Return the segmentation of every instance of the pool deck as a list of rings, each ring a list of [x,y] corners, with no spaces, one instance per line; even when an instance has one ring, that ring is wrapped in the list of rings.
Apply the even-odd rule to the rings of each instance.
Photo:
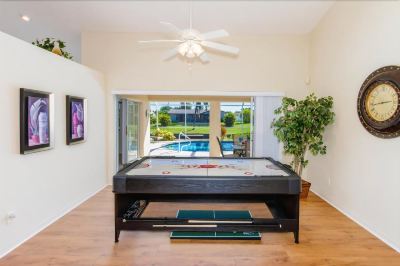
[[[151,143],[150,146],[150,151],[149,155],[152,156],[170,156],[191,157],[209,157],[210,155],[209,151],[195,151],[197,152],[189,151],[183,151],[179,152],[174,150],[162,148],[162,146],[173,143],[177,143],[179,141],[156,141],[158,142]],[[233,152],[231,151],[226,151],[225,154],[233,154]],[[207,140],[198,140],[201,141],[209,141]]]

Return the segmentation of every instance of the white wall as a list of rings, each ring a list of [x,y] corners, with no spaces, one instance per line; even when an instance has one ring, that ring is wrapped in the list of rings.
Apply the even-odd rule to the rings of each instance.
[[[292,96],[304,96],[306,86],[304,81],[308,78],[309,40],[308,35],[237,36],[224,39],[228,44],[240,47],[240,54],[237,58],[209,53],[212,62],[204,65],[198,62],[194,63],[191,72],[185,63],[176,58],[166,62],[161,60],[162,54],[169,48],[175,47],[170,45],[138,44],[139,40],[159,39],[163,35],[157,34],[83,32],[82,37],[82,63],[92,68],[102,71],[107,76],[107,89],[112,90],[184,90],[192,91],[201,90],[234,91],[275,91],[284,92]]]
[[[48,52],[25,42],[0,32],[0,111],[2,115],[0,137],[0,257],[20,243],[34,234],[103,187],[106,183],[105,156],[105,98],[103,76],[97,72]],[[55,94],[55,149],[27,155],[19,155],[19,91],[20,87],[52,92]],[[88,101],[88,136],[86,143],[70,146],[65,145],[66,126],[65,101],[65,94],[87,97]],[[17,217],[13,222],[6,224],[5,217],[8,212],[15,212]]]
[[[307,86],[305,82],[309,77],[309,35],[278,35],[256,36],[244,36],[230,37],[224,41],[230,44],[241,48],[239,57],[235,58],[210,53],[212,62],[204,65],[198,62],[194,63],[190,72],[188,65],[176,58],[166,62],[161,60],[161,56],[171,45],[139,45],[137,40],[159,39],[163,35],[156,34],[85,32],[82,35],[82,63],[104,73],[107,81],[108,137],[108,160],[109,164],[108,173],[111,178],[114,171],[115,151],[114,100],[110,92],[114,90],[123,91],[135,90],[154,91],[166,90],[183,91],[222,91],[228,96],[230,91],[242,91],[282,92],[289,96],[296,97],[303,97],[307,92]]]
[[[371,135],[362,127],[357,115],[357,96],[362,83],[367,76],[376,69],[386,65],[400,64],[400,2],[392,1],[387,2],[381,1],[348,2],[344,1],[335,4],[321,22],[312,35],[311,62],[311,76],[312,86],[319,96],[333,95],[335,104],[336,120],[334,125],[329,127],[326,136],[326,142],[328,146],[328,155],[311,159],[308,175],[312,182],[312,189],[337,207],[400,251],[400,138],[390,139],[380,139]]]

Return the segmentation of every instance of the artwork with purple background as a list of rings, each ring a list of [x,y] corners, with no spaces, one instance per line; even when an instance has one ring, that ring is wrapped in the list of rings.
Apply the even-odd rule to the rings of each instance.
[[[71,103],[71,139],[79,139],[84,137],[84,131],[85,133],[84,124],[84,111],[83,102],[81,101],[76,101],[72,100]]]
[[[49,99],[45,97],[36,97],[28,96],[28,146],[31,147],[45,144],[49,144],[50,141],[49,136]]]

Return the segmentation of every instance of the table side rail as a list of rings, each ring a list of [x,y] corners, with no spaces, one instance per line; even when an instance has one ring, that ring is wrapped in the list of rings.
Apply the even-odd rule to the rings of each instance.
[[[141,218],[130,220],[125,220],[121,218],[116,218],[116,224],[120,230],[141,230],[174,231],[186,231],[190,230],[199,231],[210,231],[235,232],[235,231],[240,232],[261,231],[262,232],[273,231],[292,232],[296,227],[296,219],[281,219],[261,218],[251,219],[253,220],[251,224],[247,223],[218,223],[218,220],[213,223],[204,223],[202,222],[198,223],[186,219],[166,218]]]

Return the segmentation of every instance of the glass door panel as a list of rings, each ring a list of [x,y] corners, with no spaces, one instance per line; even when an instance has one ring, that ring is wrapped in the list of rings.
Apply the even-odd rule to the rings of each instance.
[[[126,136],[127,140],[126,142],[127,148],[126,146],[127,154],[127,163],[128,163],[138,158],[139,154],[139,103],[127,100],[127,114],[126,112],[127,117],[126,122],[127,120],[126,129]]]

